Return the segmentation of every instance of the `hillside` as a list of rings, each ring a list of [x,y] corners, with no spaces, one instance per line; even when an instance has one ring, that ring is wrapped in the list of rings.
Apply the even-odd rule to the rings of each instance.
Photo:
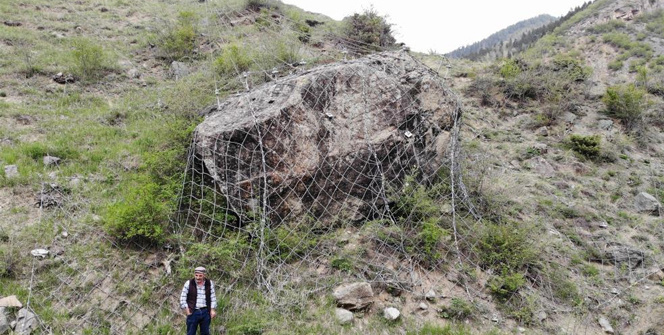
[[[492,49],[501,44],[512,44],[513,41],[521,39],[526,33],[551,23],[557,20],[555,17],[547,14],[543,14],[532,18],[518,22],[490,35],[486,38],[482,40],[466,46],[456,49],[446,55],[452,58],[463,58],[468,57],[473,54],[477,54],[481,53],[483,49]],[[503,55],[505,58],[507,55]]]
[[[0,333],[63,334],[184,334],[184,319],[178,306],[179,292],[195,266],[205,265],[217,287],[220,315],[213,323],[213,333],[244,334],[664,334],[664,266],[662,236],[664,189],[662,22],[662,1],[598,0],[562,19],[549,33],[509,59],[484,63],[411,53],[394,45],[388,23],[371,10],[337,21],[277,2],[246,0],[192,2],[152,1],[139,2],[11,0],[0,4],[0,288],[0,299],[15,295],[25,308],[0,307]],[[365,291],[351,302],[337,296],[352,282]]]

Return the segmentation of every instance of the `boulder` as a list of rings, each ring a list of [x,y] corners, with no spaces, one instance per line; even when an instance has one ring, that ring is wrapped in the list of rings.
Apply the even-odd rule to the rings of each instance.
[[[335,316],[339,324],[348,324],[353,322],[354,317],[352,312],[348,310],[340,308],[336,308],[335,311]]]
[[[388,52],[350,61],[324,65],[300,75],[290,75],[204,109],[207,117],[197,128],[194,136],[197,172],[204,175],[225,198],[228,212],[249,220],[243,213],[259,213],[266,207],[271,224],[305,216],[323,222],[335,217],[358,222],[386,209],[386,188],[398,189],[403,186],[404,177],[416,170],[420,178],[433,178],[446,157],[454,124],[459,112],[457,100],[436,74],[404,52]]]
[[[45,166],[56,165],[60,163],[61,158],[53,156],[48,155],[43,157],[43,163]]]
[[[602,328],[603,331],[608,334],[614,334],[614,330],[611,325],[610,323],[605,317],[601,316],[598,320],[598,322]]]
[[[362,310],[372,304],[374,295],[370,284],[365,282],[357,282],[354,283],[342,285],[336,288],[333,293],[335,299],[338,307],[341,307],[353,311]]]
[[[541,156],[537,156],[530,159],[525,162],[528,167],[532,169],[539,174],[547,178],[555,176],[555,168]]]
[[[608,260],[610,262],[614,264],[627,264],[630,268],[634,268],[642,264],[645,258],[645,252],[641,250],[631,247],[623,245],[611,245],[606,248],[603,255],[604,260]]]
[[[661,205],[657,199],[652,195],[645,192],[640,192],[635,198],[635,207],[638,212],[645,213],[658,213],[661,207]]]
[[[36,315],[29,311],[25,308],[19,310],[17,321],[14,331],[14,334],[19,335],[28,335],[32,333],[32,331],[36,329],[38,325],[38,320]]]
[[[437,296],[436,292],[432,289],[431,289],[426,293],[425,294],[425,299],[429,301],[435,301],[437,297]]]
[[[169,72],[171,76],[175,78],[176,80],[181,79],[189,74],[191,71],[187,65],[186,63],[175,61],[171,62],[171,67]]]

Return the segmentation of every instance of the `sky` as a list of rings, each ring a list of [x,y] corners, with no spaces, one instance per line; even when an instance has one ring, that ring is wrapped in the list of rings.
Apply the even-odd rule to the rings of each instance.
[[[543,14],[549,14],[556,17],[564,16],[571,9],[582,4],[588,0],[421,0],[391,0],[387,1],[369,0],[282,0],[282,2],[294,5],[310,12],[320,13],[337,20],[372,7],[380,14],[387,17],[387,21],[392,24],[398,42],[405,42],[413,51],[446,53],[481,40],[498,31],[518,22]]]

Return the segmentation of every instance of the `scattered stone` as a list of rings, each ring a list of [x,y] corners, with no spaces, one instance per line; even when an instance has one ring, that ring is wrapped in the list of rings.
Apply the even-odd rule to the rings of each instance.
[[[186,63],[175,61],[174,60],[171,64],[170,72],[169,72],[171,76],[175,78],[177,80],[181,79],[189,74],[190,74],[190,70]]]
[[[61,234],[61,235],[63,238],[67,238],[69,235],[67,231],[63,231]]]
[[[22,303],[17,299],[18,298],[14,295],[6,297],[0,299],[0,307],[15,307],[22,308]],[[0,334],[2,334],[1,331]]]
[[[614,330],[611,325],[609,321],[603,316],[601,316],[598,320],[599,323],[605,333],[610,334],[614,334]]]
[[[373,301],[374,294],[370,284],[365,282],[358,282],[354,283],[342,285],[336,288],[333,293],[335,299],[338,307],[342,307],[352,311],[362,310],[371,305]]]
[[[563,120],[568,123],[574,123],[577,119],[578,118],[575,114],[568,112],[566,112],[563,116]]]
[[[54,165],[58,165],[61,160],[61,158],[54,156],[53,156],[48,155],[43,157],[43,164],[47,166]]]
[[[398,319],[400,316],[400,311],[397,309],[393,307],[387,307],[389,308],[385,308],[383,314],[384,318],[391,321]]]
[[[598,128],[602,130],[610,130],[613,126],[613,121],[609,120],[599,120],[598,123]]]
[[[421,310],[427,310],[429,306],[425,303],[423,302],[419,304],[418,308]]]
[[[548,127],[544,126],[539,128],[535,131],[535,135],[540,136],[546,137],[549,136],[549,131]]]
[[[18,169],[16,165],[8,165],[4,167],[5,177],[8,179],[10,179],[18,177],[19,175]]]
[[[104,12],[108,12],[109,11],[108,8],[104,7],[102,7],[101,6],[100,11],[104,13]]]
[[[544,154],[548,152],[548,145],[547,145],[543,143],[536,143],[531,147],[536,150],[541,154]]]
[[[526,331],[526,329],[522,327],[518,327],[517,330],[518,333],[521,334],[525,333]]]
[[[134,68],[127,70],[127,75],[129,78],[136,79],[140,78],[141,74],[139,70],[135,68]]]
[[[611,294],[618,295],[620,293],[618,289],[614,288],[612,288],[610,292]]]
[[[498,323],[500,321],[498,316],[495,313],[493,316],[492,314],[492,318],[491,321],[495,323]]]
[[[645,192],[641,192],[636,196],[635,201],[635,207],[638,212],[645,213],[649,213],[658,214],[661,207],[661,205],[657,199],[652,195]]]
[[[607,247],[603,256],[603,260],[607,260],[614,264],[627,264],[630,268],[634,268],[642,264],[645,258],[645,253],[644,251],[627,246],[623,245],[616,245],[618,244]]]
[[[547,161],[543,157],[537,156],[525,161],[526,165],[532,169],[539,174],[545,177],[553,177],[555,174],[555,170],[553,166]]]
[[[656,269],[649,272],[652,273],[647,277],[651,280],[658,282],[662,282],[664,279],[664,271],[663,271],[660,269]]]
[[[61,39],[65,38],[65,35],[61,33],[57,32],[53,31],[55,32],[51,32],[51,36],[52,36],[57,39]]]
[[[32,256],[44,258],[48,256],[49,252],[48,250],[44,249],[35,249],[31,251]]]
[[[425,294],[425,299],[429,301],[436,301],[434,300],[438,297],[437,296],[436,292],[432,289]]]
[[[545,311],[541,311],[537,313],[537,320],[540,322],[542,322],[548,318],[548,316],[546,312]]]
[[[10,329],[10,324],[8,319],[6,315],[5,314],[5,307],[0,307],[0,334],[5,334],[9,333]]]
[[[76,80],[74,76],[70,74],[66,74],[66,75],[61,72],[60,72],[55,75],[52,78],[56,83],[61,84],[74,83]]]
[[[37,194],[35,198],[36,202],[35,205],[42,208],[59,207],[64,201],[64,191],[58,184],[54,183],[42,183],[42,190]]]
[[[600,228],[601,228],[605,229],[609,227],[608,223],[605,221],[603,221],[599,223],[598,226]]]
[[[15,335],[28,335],[32,333],[32,331],[36,329],[38,325],[38,320],[36,315],[24,308],[20,310],[19,309],[17,321],[14,331]]]
[[[338,322],[343,325],[344,324],[348,324],[353,322],[354,317],[352,312],[348,310],[340,308],[336,308],[335,311],[335,316]]]
[[[22,23],[14,21],[4,21],[4,25],[12,27],[17,27],[22,25]]]

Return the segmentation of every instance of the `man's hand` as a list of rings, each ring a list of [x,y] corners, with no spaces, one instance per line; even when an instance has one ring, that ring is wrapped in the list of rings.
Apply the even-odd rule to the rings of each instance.
[[[210,312],[211,319],[212,317],[213,319],[216,315],[217,314],[215,309],[211,309]]]
[[[189,307],[186,307],[184,310],[186,316],[192,315],[191,314],[191,313],[189,309]]]

